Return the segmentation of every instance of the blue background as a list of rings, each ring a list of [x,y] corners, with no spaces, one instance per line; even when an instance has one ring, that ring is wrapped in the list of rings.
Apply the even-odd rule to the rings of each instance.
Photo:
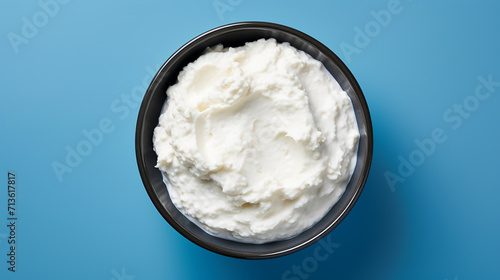
[[[149,279],[500,279],[500,199],[499,168],[500,42],[500,4],[496,1],[399,1],[276,1],[225,0],[215,1],[48,1],[53,6],[44,6],[45,1],[2,1],[0,9],[0,136],[0,250],[0,279]],[[318,243],[291,255],[270,260],[248,261],[221,256],[198,247],[173,230],[155,209],[145,191],[136,166],[134,139],[139,102],[154,72],[175,50],[200,33],[226,23],[249,20],[269,21],[284,24],[310,34],[337,53],[352,71],[364,91],[372,115],[375,147],[371,172],[363,193],[349,215],[327,238],[337,246],[326,260],[315,258]],[[7,171],[14,171],[17,177],[17,246],[16,273],[7,271]],[[110,126],[89,148],[84,131],[97,133],[102,121]],[[67,166],[67,152],[79,146],[87,155]],[[429,142],[435,129],[442,132],[441,143],[428,144],[423,152],[415,141]],[[481,85],[480,78],[495,80],[494,86],[479,88],[482,99],[475,97],[476,88]],[[59,163],[68,167],[59,177],[53,167]],[[389,11],[390,17],[375,21],[381,10]],[[460,114],[457,105],[466,109]]]

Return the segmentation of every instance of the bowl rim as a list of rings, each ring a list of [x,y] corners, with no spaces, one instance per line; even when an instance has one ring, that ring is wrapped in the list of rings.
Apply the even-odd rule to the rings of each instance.
[[[351,72],[338,56],[323,44],[312,37],[296,29],[281,24],[259,21],[244,21],[222,25],[204,32],[190,40],[173,53],[162,65],[153,78],[144,96],[139,110],[136,127],[135,142],[135,148],[137,164],[142,181],[148,195],[158,211],[163,217],[176,231],[195,244],[206,249],[219,254],[237,258],[250,259],[263,259],[283,256],[297,251],[307,247],[324,237],[334,229],[348,214],[358,199],[366,183],[370,169],[373,151],[373,135],[371,119],[368,106],[364,95],[359,85]],[[179,55],[189,50],[191,46],[195,45],[201,41],[229,32],[234,32],[251,29],[277,30],[300,38],[317,49],[336,65],[345,76],[357,97],[366,129],[366,156],[361,168],[360,175],[357,179],[356,188],[347,202],[347,206],[324,228],[303,242],[292,247],[276,251],[262,252],[255,252],[232,250],[204,240],[193,234],[172,216],[165,208],[155,190],[149,177],[143,149],[143,141],[145,116],[152,100],[153,93],[160,83],[161,78],[165,76],[165,72],[169,65],[173,63]]]

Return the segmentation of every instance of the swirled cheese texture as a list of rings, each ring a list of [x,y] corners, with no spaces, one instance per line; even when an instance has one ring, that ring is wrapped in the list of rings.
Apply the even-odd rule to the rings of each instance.
[[[290,238],[308,229],[324,216],[338,200],[345,190],[356,163],[357,145],[359,135],[354,112],[350,99],[320,62],[286,43],[279,43],[273,39],[262,39],[237,48],[225,48],[220,45],[209,49],[195,61],[189,64],[180,72],[177,83],[166,90],[168,98],[153,134],[154,147],[158,156],[157,167],[163,172],[172,202],[187,217],[207,232],[218,237],[250,243],[261,243]]]

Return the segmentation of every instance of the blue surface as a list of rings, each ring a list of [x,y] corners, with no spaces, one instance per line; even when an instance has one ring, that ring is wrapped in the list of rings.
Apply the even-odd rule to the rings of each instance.
[[[500,187],[498,182],[500,81],[499,52],[500,3],[494,1],[470,2],[444,1],[307,1],[251,1],[247,0],[193,1],[16,1],[1,0],[0,13],[0,122],[1,136],[0,145],[0,218],[0,279],[149,279],[500,279]],[[151,203],[143,187],[136,165],[134,146],[135,124],[140,100],[154,72],[179,47],[202,32],[226,23],[258,19],[284,24],[310,34],[341,56],[356,77],[364,92],[372,114],[375,146],[372,169],[363,194],[349,215],[325,240],[331,247],[324,248],[318,243],[294,254],[276,259],[257,261],[239,260],[217,255],[190,243],[167,224]],[[7,202],[7,174],[10,170],[16,174],[16,272],[8,271],[9,236]],[[88,155],[79,158],[70,155],[78,149]],[[487,87],[483,81],[493,80]]]

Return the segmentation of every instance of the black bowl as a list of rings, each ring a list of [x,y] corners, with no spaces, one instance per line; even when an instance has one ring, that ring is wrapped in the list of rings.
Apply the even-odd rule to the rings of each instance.
[[[297,30],[281,25],[264,22],[241,22],[225,25],[208,31],[191,40],[174,53],[163,65],[153,79],[144,97],[139,112],[136,130],[136,153],[139,170],[147,192],[157,209],[170,225],[185,237],[202,247],[217,253],[233,257],[249,259],[261,259],[282,256],[302,249],[314,243],[326,235],[342,221],[356,202],[366,182],[372,158],[373,142],[371,121],[368,108],[362,92],[357,82],[349,70],[335,54],[317,40]],[[351,99],[354,109],[360,134],[356,167],[343,195],[327,214],[322,219],[309,229],[290,239],[262,244],[250,244],[219,238],[208,234],[185,217],[172,203],[160,171],[156,167],[157,156],[153,148],[153,130],[157,126],[162,107],[167,98],[166,91],[168,87],[176,83],[178,74],[188,63],[197,59],[207,47],[213,46],[221,43],[226,47],[236,47],[262,38],[274,38],[279,42],[287,42],[294,47],[307,53],[317,60],[321,61]]]

